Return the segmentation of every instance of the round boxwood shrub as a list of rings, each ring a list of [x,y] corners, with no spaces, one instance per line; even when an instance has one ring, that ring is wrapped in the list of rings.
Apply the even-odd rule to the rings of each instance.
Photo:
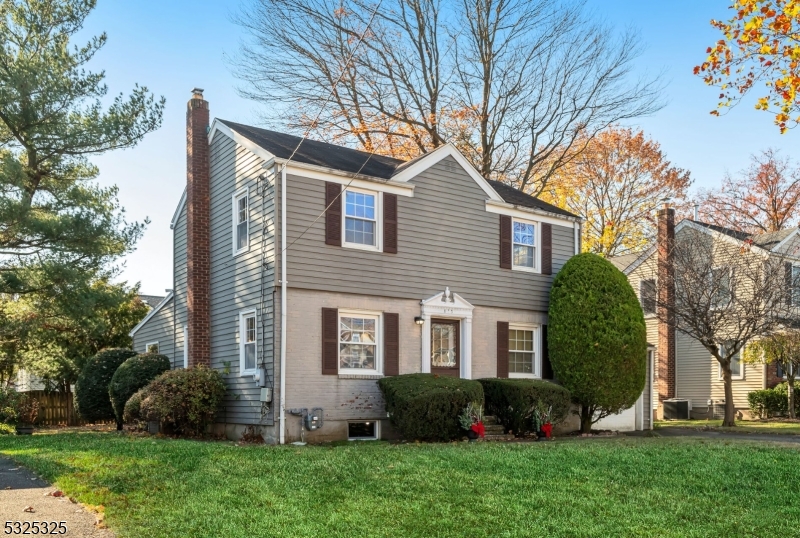
[[[190,436],[201,436],[206,428],[213,420],[216,412],[223,400],[226,390],[221,373],[203,366],[188,369],[168,370],[154,379],[145,387],[133,395],[126,404],[123,417],[127,421],[158,421],[172,428],[177,433]]]
[[[588,434],[594,422],[633,406],[645,387],[647,342],[644,316],[638,300],[625,275],[608,261],[595,254],[584,253],[571,258],[556,276],[551,290],[549,314],[548,343],[549,354],[555,375],[581,407],[581,431]]]
[[[159,375],[171,368],[170,359],[163,355],[152,353],[143,353],[128,359],[119,366],[113,376],[109,385],[109,394],[116,417],[118,430],[122,429],[125,404],[134,393],[145,386]]]
[[[518,436],[534,431],[533,413],[537,405],[542,405],[546,408],[551,408],[551,421],[554,425],[564,421],[568,417],[571,406],[570,392],[562,386],[548,381],[528,379],[512,379],[488,378],[478,380],[483,387],[486,414],[495,416],[498,422],[504,426],[506,431],[510,431]]]
[[[439,376],[431,374],[409,374],[381,378],[378,383],[384,398],[391,423],[403,438],[411,440],[446,441],[462,437],[465,433],[461,428],[458,417],[470,402],[483,402],[483,390],[479,382],[457,378]]]
[[[82,418],[89,422],[93,422],[116,419],[109,395],[109,385],[115,372],[119,366],[129,358],[138,354],[131,349],[112,348],[102,350],[87,361],[81,370],[75,385],[75,403],[76,409]]]

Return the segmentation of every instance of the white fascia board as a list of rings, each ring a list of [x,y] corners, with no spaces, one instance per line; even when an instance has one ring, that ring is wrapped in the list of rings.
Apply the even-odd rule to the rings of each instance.
[[[516,205],[505,202],[496,202],[488,199],[485,203],[486,212],[506,215],[522,219],[537,220],[537,221],[572,228],[575,222],[581,222],[580,217],[572,217],[561,215],[543,210]]]
[[[324,167],[291,161],[287,165],[287,174],[310,178],[370,190],[389,193],[413,198],[415,186],[393,180],[386,180],[364,175],[350,173]],[[278,164],[286,164],[287,160],[275,159]]]
[[[213,141],[214,137],[219,133],[224,135],[236,142],[239,145],[247,149],[266,162],[273,160],[275,156],[260,146],[216,119],[214,119],[211,125],[208,138],[210,146]]]
[[[654,244],[647,249],[633,262],[629,266],[625,268],[622,272],[627,276],[629,275],[646,261],[650,257],[656,252],[656,245]]]
[[[186,189],[184,189],[178,205],[176,210],[170,223],[170,229],[174,229],[175,226],[184,207],[186,202],[187,194]]]
[[[392,181],[402,183],[407,182],[437,163],[449,156],[453,157],[470,176],[493,201],[503,202],[503,199],[498,194],[463,155],[451,144],[447,144],[423,156],[406,168],[397,173],[392,177]]]
[[[174,292],[171,291],[161,302],[157,305],[130,331],[129,336],[133,337],[136,332],[142,327],[159,311],[173,298]]]

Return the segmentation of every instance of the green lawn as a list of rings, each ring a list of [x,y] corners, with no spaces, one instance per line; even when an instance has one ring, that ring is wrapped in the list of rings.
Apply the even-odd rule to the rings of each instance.
[[[105,506],[107,524],[122,537],[198,537],[311,536],[339,537],[542,536],[598,537],[639,536],[667,537],[690,536],[796,536],[800,516],[800,482],[795,471],[800,467],[800,449],[784,445],[716,440],[649,438],[623,438],[544,443],[409,444],[361,443],[323,447],[240,447],[229,443],[158,439],[106,433],[65,433],[27,437],[0,436],[0,452],[35,470],[84,503]]]
[[[723,420],[671,420],[667,421],[657,421],[653,424],[656,429],[660,428],[669,427],[700,428],[709,428],[714,430],[735,433],[789,434],[794,435],[800,434],[800,421],[790,422],[751,420],[753,421],[737,421],[735,427],[731,428],[721,426]]]

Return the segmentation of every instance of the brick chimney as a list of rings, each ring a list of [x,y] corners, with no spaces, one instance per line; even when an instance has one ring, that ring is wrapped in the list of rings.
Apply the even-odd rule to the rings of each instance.
[[[675,305],[674,247],[675,241],[675,209],[664,206],[657,214],[657,241],[658,317],[658,387],[659,404],[665,400],[675,397],[676,377],[676,344],[674,320],[674,315],[668,305]]]
[[[210,366],[210,173],[208,140],[209,110],[208,102],[203,99],[203,89],[195,88],[188,103],[186,120],[187,132],[187,281],[188,333],[188,367],[202,365]]]

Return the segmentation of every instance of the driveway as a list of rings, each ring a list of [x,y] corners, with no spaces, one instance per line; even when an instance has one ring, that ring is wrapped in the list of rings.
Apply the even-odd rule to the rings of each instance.
[[[79,504],[74,503],[64,496],[58,497],[47,494],[58,490],[28,470],[18,465],[8,458],[0,457],[0,535],[22,535],[26,529],[28,534],[44,534],[44,527],[41,523],[48,522],[47,533],[70,537],[113,538],[114,534],[110,530],[96,526],[97,516],[86,510]],[[26,528],[25,523],[40,522],[36,529]],[[63,521],[67,533],[63,533],[63,525],[60,529],[56,526]],[[6,523],[11,523],[11,527],[6,527]]]

